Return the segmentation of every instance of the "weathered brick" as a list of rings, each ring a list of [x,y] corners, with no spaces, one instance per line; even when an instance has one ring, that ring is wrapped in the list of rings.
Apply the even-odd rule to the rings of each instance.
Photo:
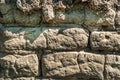
[[[120,80],[120,56],[118,55],[107,55],[106,58],[105,71],[105,80]]]

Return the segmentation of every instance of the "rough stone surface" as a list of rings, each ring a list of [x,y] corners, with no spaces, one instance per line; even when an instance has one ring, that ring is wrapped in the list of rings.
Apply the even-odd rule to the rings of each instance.
[[[43,33],[46,38],[47,42],[47,46],[48,44],[47,48],[49,49],[56,50],[80,50],[85,48],[86,46],[87,48],[88,39],[88,35],[83,29],[77,28],[69,28],[67,29],[59,29],[61,30],[58,29],[54,30],[50,29],[46,31]]]
[[[35,49],[40,49],[48,47],[47,46],[46,39],[44,35],[42,34],[40,34],[34,41],[32,44],[32,47]]]
[[[1,72],[0,77],[7,77],[5,78],[10,77],[20,77],[27,76],[25,77],[29,76],[28,77],[34,76],[33,77],[38,75],[38,59],[36,54],[32,54],[24,56],[16,55],[7,55],[0,58],[0,69],[1,67],[0,74]]]
[[[120,80],[120,22],[120,0],[0,0],[0,80]]]
[[[2,39],[0,41],[1,45],[0,46],[0,50],[1,52],[12,53],[10,54],[14,53],[12,54],[17,53],[18,53],[22,54],[22,51],[23,52],[27,53],[28,55],[29,51],[28,52],[28,53],[26,52],[28,51],[24,51],[26,48],[27,41],[24,39],[24,32],[22,32],[19,34],[15,34],[9,31],[1,31],[1,33]],[[19,51],[19,50],[20,50],[21,51]],[[17,52],[17,51],[18,51],[18,52]],[[20,53],[20,52],[21,52],[21,53]]]
[[[41,49],[54,50],[58,51],[56,50],[81,50],[87,47],[88,41],[88,36],[89,36],[87,32],[81,28],[63,28],[59,29],[48,29],[46,30],[31,42],[29,38],[27,39],[25,38],[26,34],[29,36],[29,34],[27,34],[24,30],[18,33],[12,32],[14,31],[6,30],[7,31],[1,30],[1,34],[2,38],[0,41],[1,41],[0,51],[3,52],[14,54],[26,54],[35,53],[35,49]],[[37,35],[37,32],[36,33]]]
[[[112,27],[113,27],[115,23],[114,24],[115,15],[115,11],[111,9],[110,9],[106,12],[99,12],[95,13],[93,12],[92,14],[92,11],[89,11],[89,8],[86,12],[86,19],[85,24],[88,26],[96,26],[94,25],[99,26]],[[88,14],[88,15],[87,16],[87,14]]]
[[[7,25],[12,25],[14,26],[15,24],[25,26],[30,26],[39,25],[42,23],[60,24],[68,23],[67,24],[71,23],[78,24],[83,24],[89,27],[90,26],[96,26],[100,27],[102,26],[113,27],[115,23],[114,21],[116,13],[116,9],[115,5],[119,7],[118,2],[117,0],[108,0],[110,1],[102,0],[81,0],[70,1],[64,0],[61,1],[57,0],[28,0],[30,1],[24,0],[17,0],[15,1],[11,1],[11,5],[10,3],[9,5],[10,1],[6,2],[2,1],[2,4],[0,4],[0,14],[1,12],[0,22]]]
[[[28,0],[30,1],[26,0],[16,0],[16,4],[18,8],[24,12],[28,12],[34,9],[38,9],[40,6],[40,1],[42,0]]]
[[[98,31],[100,32],[95,31],[93,33],[92,31],[91,38],[91,48],[94,50],[102,50],[107,51],[105,50],[110,51],[120,51],[120,46],[119,48],[120,44],[119,43],[120,39],[120,35],[116,32],[108,32]]]
[[[108,80],[119,80],[120,78],[120,56],[118,55],[108,55],[107,54],[106,59],[105,71],[106,77],[104,77]]]
[[[99,80],[103,80],[103,76],[104,64],[104,56],[96,54],[93,54],[85,52],[59,52],[57,53],[53,53],[52,55],[52,53],[45,55],[43,55],[42,62],[43,62],[42,65],[43,76],[46,77],[52,77],[58,79],[56,78],[72,77],[72,75],[76,75],[76,80],[77,78],[81,80],[83,79],[85,80],[94,79]]]

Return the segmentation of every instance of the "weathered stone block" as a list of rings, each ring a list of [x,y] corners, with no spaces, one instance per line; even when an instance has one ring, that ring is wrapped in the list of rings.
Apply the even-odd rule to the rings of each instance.
[[[18,54],[22,55],[29,54],[33,53],[31,54],[35,53],[36,48],[37,49],[42,50],[40,49],[45,49],[47,45],[46,44],[46,39],[43,34],[40,33],[42,33],[41,28],[26,28],[18,27],[20,28],[10,27],[0,27],[0,33],[1,37],[0,42],[0,52],[11,54]]]
[[[29,12],[34,9],[39,9],[40,7],[40,1],[42,0],[28,0],[30,1],[24,0],[16,0],[16,4],[19,9],[24,12]]]
[[[100,32],[95,31],[93,32],[92,32],[90,40],[91,40],[91,48],[94,50],[98,50],[111,51],[120,51],[120,47],[118,46],[120,46],[119,41],[120,43],[120,35],[116,32],[108,32],[100,31],[102,32],[98,31]]]
[[[16,34],[15,34],[11,32],[6,30],[6,31],[1,30],[0,35],[1,33],[1,37],[0,44],[1,42],[0,47],[0,51],[3,52],[9,52],[10,51],[11,53],[11,50],[16,50],[16,51],[19,50],[24,50],[26,48],[26,44],[27,42],[24,38],[24,33]],[[15,51],[13,51],[13,52],[14,52]]]
[[[46,23],[53,21],[53,20],[55,16],[54,15],[53,6],[51,5],[46,5],[48,4],[44,5],[43,4],[42,10],[43,14],[43,18],[44,22],[48,22]]]
[[[104,80],[120,80],[120,56],[118,55],[107,55],[106,58],[105,71],[105,77],[106,79]]]
[[[120,0],[0,0],[0,80],[35,80],[35,78],[45,78],[48,80],[120,80],[120,54],[119,56],[120,46],[120,38],[119,34],[120,20]],[[110,53],[114,53],[112,52],[118,53],[117,55],[109,55],[96,53],[102,51]],[[107,29],[119,30],[115,32],[103,31]],[[101,50],[99,51],[91,51],[95,53],[83,52],[86,51],[90,51],[92,50]],[[85,29],[91,32],[91,37],[85,30]],[[90,36],[90,46],[88,42]],[[95,30],[103,30],[101,31],[93,31]],[[80,50],[82,52],[76,52]],[[1,27],[3,25],[6,27]],[[40,65],[38,65],[39,61]],[[84,29],[80,28],[83,27]],[[39,66],[39,70],[38,67]]]
[[[9,54],[16,54],[23,55],[36,53],[36,50],[49,49],[53,50],[79,50],[84,49],[84,45],[85,46],[87,46],[87,43],[88,35],[83,29],[79,28],[65,28],[55,29],[57,28],[50,29],[54,31],[54,29],[58,30],[57,33],[61,32],[60,33],[60,39],[58,35],[58,39],[61,41],[57,43],[58,45],[58,49],[51,48],[52,42],[50,45],[50,48],[48,48],[49,46],[49,44],[46,43],[50,42],[46,40],[49,38],[45,36],[46,32],[47,32],[49,28],[47,27],[37,28],[39,27],[35,28],[33,27],[29,28],[17,27],[18,28],[14,27],[0,27],[1,31],[0,32],[1,37],[0,42],[1,43],[0,46],[0,52],[6,53]],[[69,48],[69,46],[65,45],[63,45],[63,48],[61,49],[61,47],[59,48],[59,43],[64,44],[68,44],[68,45],[70,44],[71,45],[70,49]],[[72,49],[72,46],[71,44],[75,45],[76,47]],[[54,37],[51,33],[46,33],[48,34],[50,34],[52,37],[50,39],[53,37],[54,39]],[[62,41],[61,39],[65,40],[66,41],[67,42]],[[66,40],[64,39],[66,39],[70,42],[68,43]],[[72,44],[70,41],[74,42]],[[55,45],[53,44],[53,46],[57,46]],[[63,32],[60,31],[64,30],[63,31]],[[55,42],[53,41],[52,41],[53,43]],[[83,45],[83,48],[80,47],[82,47]],[[57,38],[57,35],[56,36]],[[65,47],[67,48],[64,48]]]
[[[79,80],[87,80],[91,79],[98,80],[103,80],[104,63],[104,57],[103,55],[95,54],[84,52],[60,52],[52,54],[47,54],[43,55],[42,62],[42,67],[43,77],[49,77],[59,79],[57,78],[62,78],[64,79],[70,77],[73,79],[70,80],[74,79],[72,77],[76,77],[76,80],[78,79]]]
[[[87,48],[88,39],[88,35],[83,29],[77,28],[69,28],[65,29],[58,29],[54,30],[50,29],[46,31],[43,33],[46,38],[47,45],[47,49],[56,50],[81,50],[85,48],[86,46]]]
[[[78,60],[79,70],[80,68],[79,76],[82,76],[80,77],[81,79],[82,80],[104,80],[103,72],[104,70],[104,64],[105,60],[104,55],[97,54],[85,52],[80,52],[78,55],[77,62]]]
[[[6,77],[4,78],[11,77],[21,77],[26,76],[24,77],[38,76],[38,58],[36,54],[31,54],[29,55],[24,56],[16,55],[10,55],[2,56],[0,59],[0,74],[1,72],[0,77]]]
[[[118,3],[117,0],[111,0],[107,1],[101,0],[90,0],[92,1],[84,0],[68,1],[64,0],[60,1],[48,1],[32,0],[26,1],[28,0],[17,0],[15,1],[7,1],[7,5],[6,3],[0,5],[0,11],[2,15],[3,13],[3,18],[0,18],[0,22],[6,25],[6,24],[11,25],[9,24],[13,25],[15,24],[25,26],[31,26],[40,25],[40,23],[44,23],[61,24],[67,24],[71,23],[78,24],[83,24],[83,23],[87,26],[98,26],[98,27],[102,26],[113,27],[114,25],[115,14],[114,5]],[[87,6],[86,4],[87,2]],[[78,4],[80,5],[77,5]],[[22,11],[19,11],[20,10]]]
[[[79,66],[77,64],[77,57],[78,53],[76,52],[58,52],[60,53],[50,54],[44,55],[42,59],[42,66],[43,70],[42,70],[44,78],[45,77],[51,77],[60,78],[72,75],[79,73],[80,69],[79,71]]]
[[[102,26],[106,27],[110,27],[110,28],[114,26],[115,22],[114,23],[115,16],[116,14],[114,10],[110,8],[109,9],[108,11],[100,11],[94,12],[96,11],[91,10],[88,8],[87,7],[85,13],[86,11],[85,21],[85,25],[89,26],[87,27],[92,26],[98,26],[98,27]]]

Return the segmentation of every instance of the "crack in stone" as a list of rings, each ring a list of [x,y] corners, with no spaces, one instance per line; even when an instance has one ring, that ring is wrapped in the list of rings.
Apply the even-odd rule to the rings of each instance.
[[[103,74],[104,80],[106,79],[106,75],[105,77],[106,73],[106,57],[107,57],[105,53],[104,57],[105,61],[104,59],[104,67]]]

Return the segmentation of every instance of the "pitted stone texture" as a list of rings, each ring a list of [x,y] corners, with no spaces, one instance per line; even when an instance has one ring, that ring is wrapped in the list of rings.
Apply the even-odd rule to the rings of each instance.
[[[6,30],[6,31],[1,30],[0,35],[1,33],[1,37],[0,44],[1,42],[0,46],[0,50],[1,52],[14,53],[12,54],[16,53],[20,53],[21,52],[16,52],[20,50],[22,50],[20,51],[27,52],[27,51],[23,51],[24,50],[25,50],[27,45],[26,46],[27,42],[24,38],[24,32],[22,32],[18,34],[16,34]],[[28,52],[28,53],[29,53],[30,52]],[[21,53],[22,54],[22,52]]]
[[[118,4],[118,1],[116,0],[80,0],[74,0],[76,1],[68,0],[61,0],[63,1],[55,0],[47,0],[43,1],[39,0],[16,0],[16,3],[15,0],[11,1],[7,0],[8,3],[0,5],[0,12],[2,15],[2,17],[0,17],[0,23],[7,25],[11,25],[15,26],[15,24],[25,26],[32,26],[39,25],[42,23],[49,24],[47,23],[54,24],[83,24],[83,23],[88,26],[102,27],[101,26],[113,27],[115,23],[114,21],[115,17],[115,6],[113,6]],[[86,4],[87,2],[87,6]],[[58,3],[60,4],[57,4]],[[20,11],[21,10],[23,11]]]
[[[79,71],[79,66],[77,64],[77,54],[79,53],[75,52],[67,52],[69,53],[64,52],[61,52],[53,54],[44,55],[42,61],[42,66],[43,70],[42,70],[44,78],[45,77],[54,77],[58,78],[67,76],[72,75],[79,73],[80,69]]]
[[[78,3],[83,3],[81,4],[87,3],[87,5],[85,6],[87,6],[91,9],[99,11],[98,10],[104,11],[108,10],[109,7],[114,9],[114,5],[118,3],[118,0],[76,0],[73,2],[77,4]]]
[[[78,56],[78,63],[80,70],[80,74],[83,74],[80,76],[84,75],[85,79],[84,77],[83,80],[87,80],[91,79],[98,80],[103,80],[104,76],[103,77],[104,65],[105,60],[104,55],[101,55],[92,53],[84,52],[80,52]]]
[[[41,8],[40,7],[40,1],[42,0],[16,0],[16,4],[18,8],[24,12],[30,12],[32,10]]]
[[[40,49],[45,49],[47,47],[46,43],[46,39],[40,30],[42,29],[40,28],[24,28],[20,27],[18,28],[12,27],[4,27],[2,28],[1,26],[0,30],[1,28],[0,33],[1,37],[0,42],[0,52],[6,53],[9,54],[16,54],[23,55],[36,53],[35,50],[37,49],[42,50]]]
[[[40,28],[29,28],[17,27],[19,28],[13,27],[1,27],[0,29],[1,29],[0,33],[1,37],[0,42],[1,43],[0,46],[0,52],[6,53],[9,54],[17,54],[21,55],[32,54],[36,52],[36,48],[38,50],[46,49],[47,50],[53,50],[57,51],[64,50],[66,51],[67,50],[73,51],[78,50],[82,50],[86,48],[88,43],[88,36],[89,36],[87,32],[84,29],[80,28],[61,28],[59,29],[53,28],[49,30],[48,29],[50,28],[44,28],[46,29]],[[56,32],[55,33],[55,34],[52,33]]]
[[[120,80],[120,55],[107,55],[106,58],[105,71],[105,77],[106,79],[104,80]]]
[[[104,64],[104,56],[102,55],[90,53],[84,52],[56,52],[58,53],[48,54],[43,55],[42,62],[42,67],[43,77],[48,77],[57,79],[62,78],[67,80],[69,78],[71,80],[73,80],[73,78],[76,80],[88,80],[92,79],[97,80],[103,80],[103,76]]]
[[[44,5],[43,5],[42,9],[43,17],[43,21],[49,23],[52,21],[53,21],[54,17],[55,17],[53,9],[53,6],[51,5],[46,5],[48,4]]]
[[[1,72],[0,77],[6,77],[4,78],[11,77],[21,77],[26,76],[24,77],[38,76],[38,58],[36,54],[31,54],[29,55],[24,56],[16,55],[10,55],[2,56],[0,59],[0,70],[1,68],[0,72],[0,74]]]
[[[91,39],[91,48],[94,50],[98,50],[111,51],[120,51],[120,43],[119,45],[120,39],[120,35],[116,32],[107,32],[101,31],[97,32],[99,31],[96,31],[92,32],[90,39]]]
[[[53,30],[55,29],[50,29],[46,31],[43,33],[46,38],[47,45],[47,49],[54,50],[81,50],[87,47],[88,41],[88,35],[83,29],[79,28],[68,28],[64,29],[60,28],[62,29],[57,29]]]

